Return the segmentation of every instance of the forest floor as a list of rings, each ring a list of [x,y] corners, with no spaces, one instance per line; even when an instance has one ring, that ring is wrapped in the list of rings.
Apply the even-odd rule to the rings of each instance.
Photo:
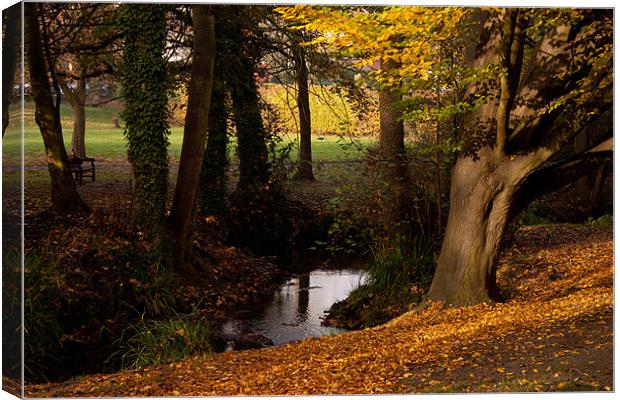
[[[338,335],[310,339],[270,348],[192,357],[178,363],[110,374],[100,374],[78,377],[62,383],[30,385],[25,388],[27,397],[155,396],[341,394],[377,393],[554,391],[613,391],[613,244],[611,232],[580,225],[550,225],[523,228],[516,233],[512,245],[503,254],[499,273],[502,286],[510,298],[507,302],[444,310],[434,303],[421,312],[411,311],[381,326]]]

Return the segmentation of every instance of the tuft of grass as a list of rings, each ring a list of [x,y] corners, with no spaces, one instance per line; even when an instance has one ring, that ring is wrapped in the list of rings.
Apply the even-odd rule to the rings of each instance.
[[[383,245],[375,254],[375,259],[369,266],[365,282],[357,288],[353,290],[347,299],[332,306],[327,319],[347,328],[372,327],[383,323],[407,311],[411,306],[420,302],[431,281],[435,263],[435,249],[431,242],[417,238],[407,243],[399,239],[392,243]]]
[[[122,269],[124,277],[123,281],[128,283],[119,288],[116,296],[129,304],[141,314],[156,318],[173,315],[176,302],[174,294],[175,282],[176,284],[174,273],[166,266],[162,256],[156,253],[139,253],[138,249],[129,248],[117,254],[117,262],[126,267]]]
[[[156,321],[147,321],[142,317],[136,324],[130,325],[116,342],[119,349],[109,359],[119,358],[122,369],[139,369],[151,365],[155,365],[181,361],[185,358],[192,355],[208,353],[212,351],[209,341],[209,330],[206,321],[192,319],[192,315],[187,315],[168,320]]]
[[[591,227],[597,230],[608,232],[613,231],[613,215],[604,215],[596,219],[590,218],[586,221],[586,225]]]
[[[56,264],[48,258],[31,253],[25,253],[24,259],[24,342],[25,370],[29,377],[37,379],[47,379],[47,375],[55,361],[59,360],[62,350],[61,337],[64,332],[60,312],[62,308],[62,292],[65,285],[65,277]],[[19,263],[19,257],[15,256],[13,261]]]
[[[370,265],[368,271],[368,284],[379,290],[392,286],[403,287],[415,282],[422,284],[428,283],[432,278],[434,268],[435,256],[434,247],[431,242],[420,238],[416,238],[407,243],[398,237],[394,243],[380,245],[379,251],[375,253],[374,261]]]

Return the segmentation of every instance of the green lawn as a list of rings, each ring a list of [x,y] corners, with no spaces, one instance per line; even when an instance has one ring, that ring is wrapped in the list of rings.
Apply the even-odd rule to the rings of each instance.
[[[87,126],[86,141],[87,155],[98,158],[116,160],[125,158],[126,150],[126,143],[122,129],[115,128],[112,121],[118,110],[100,107],[87,107]],[[373,142],[369,137],[354,138],[331,135],[313,137],[313,160],[318,161],[343,160],[359,158],[364,148]],[[34,116],[31,104],[27,104],[25,113],[24,140],[24,147],[26,164],[39,163],[44,155],[44,149],[41,136],[34,120]],[[13,110],[10,121],[11,123],[3,139],[3,154],[7,157],[18,154],[20,150],[20,137],[19,114],[18,110]],[[173,160],[178,158],[180,154],[183,131],[181,127],[171,127],[169,154]],[[70,146],[72,125],[71,108],[63,104],[61,108],[61,114],[65,144],[70,152]],[[297,142],[294,135],[283,138],[281,145],[284,146],[292,143],[291,160],[297,160]],[[234,159],[234,137],[231,143],[231,158]]]
[[[319,161],[356,159],[360,157],[364,148],[373,142],[367,138],[350,138],[334,136],[313,137],[313,160]],[[88,129],[86,136],[87,155],[97,158],[112,159],[124,158],[126,153],[126,143],[122,129]],[[44,155],[43,144],[39,130],[28,128],[24,132],[24,147],[26,163],[39,159]],[[18,130],[11,129],[7,131],[3,141],[3,151],[6,155],[19,153],[20,147],[20,134]],[[169,155],[174,159],[178,159],[180,154],[183,132],[182,128],[171,128]],[[291,160],[297,159],[297,142],[286,138],[282,141],[282,145],[286,145],[292,142]],[[70,152],[71,130],[64,129],[64,138],[66,147]],[[231,145],[231,152],[234,152],[234,141]]]

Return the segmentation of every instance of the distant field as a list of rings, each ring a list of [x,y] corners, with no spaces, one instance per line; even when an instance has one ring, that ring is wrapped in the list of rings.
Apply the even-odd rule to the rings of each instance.
[[[86,150],[88,155],[93,157],[113,160],[124,159],[126,152],[126,143],[122,130],[113,126],[113,118],[119,111],[102,107],[87,107],[86,113],[87,117]],[[315,161],[342,160],[358,158],[365,147],[373,142],[368,137],[354,138],[348,136],[326,135],[313,137],[313,156]],[[25,112],[24,143],[25,156],[27,164],[39,163],[44,155],[44,150],[41,136],[34,120],[34,113],[31,104],[27,104]],[[15,110],[11,116],[11,123],[3,140],[3,153],[7,158],[20,152],[20,138],[19,113]],[[70,150],[72,123],[72,116],[70,106],[63,104],[61,108],[61,116],[65,145]],[[180,127],[171,127],[169,154],[172,159],[178,159],[180,153],[183,133]],[[291,159],[297,159],[297,142],[293,135],[283,138],[282,146],[292,143]],[[234,152],[234,141],[231,141],[231,153]]]

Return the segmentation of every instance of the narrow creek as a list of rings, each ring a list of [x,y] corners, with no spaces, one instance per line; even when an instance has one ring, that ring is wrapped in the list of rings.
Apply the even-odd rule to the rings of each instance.
[[[259,335],[268,339],[275,345],[279,345],[293,341],[314,337],[338,334],[345,330],[321,325],[324,316],[333,304],[346,298],[351,291],[360,285],[364,279],[364,269],[316,269],[309,272],[297,274],[284,283],[273,295],[270,301],[260,309],[228,321],[221,329],[223,334],[230,337],[237,337],[244,334]]]

